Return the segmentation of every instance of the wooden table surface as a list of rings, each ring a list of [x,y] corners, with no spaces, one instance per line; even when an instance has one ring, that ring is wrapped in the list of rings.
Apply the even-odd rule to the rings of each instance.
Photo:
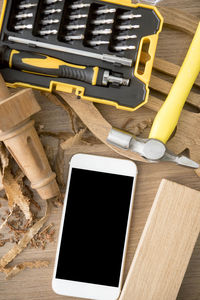
[[[156,192],[162,178],[166,178],[195,189],[200,190],[200,179],[191,169],[175,165],[170,163],[150,164],[140,163],[136,162],[139,171],[130,233],[124,277],[125,278],[143,229]],[[71,298],[55,295],[51,288],[51,283],[57,239],[62,207],[58,208],[54,208],[49,221],[54,223],[56,228],[56,237],[54,243],[49,243],[45,250],[27,248],[15,259],[15,263],[25,261],[44,259],[50,260],[49,268],[26,270],[7,282],[4,275],[0,273],[0,299],[13,300],[44,300],[69,299]],[[181,32],[176,32],[164,27],[159,39],[158,47],[156,55],[160,57],[181,65],[186,52],[192,38]],[[61,108],[49,102],[43,97],[37,94],[37,98],[43,110],[35,116],[36,124],[41,124],[46,131],[58,132],[70,130],[70,121],[68,116],[65,111]],[[177,299],[180,300],[200,300],[200,237],[197,242]],[[139,111],[133,113],[116,110],[115,108],[98,104],[97,106],[103,115],[112,125],[120,127],[130,117],[137,119],[138,113],[147,116],[152,115],[147,109],[143,108]],[[200,0],[184,0],[180,1],[170,0],[165,0],[160,3],[161,6],[174,7],[179,9],[186,13],[190,13],[200,18]],[[106,146],[96,147],[95,145],[91,147],[91,153],[116,157],[120,157]],[[52,137],[44,137],[42,140],[47,149],[48,147],[54,151],[58,145],[58,141]],[[72,154],[69,150],[64,157],[64,161],[65,171],[67,171],[68,162]],[[0,248],[0,256],[7,252],[12,245],[7,243],[6,246]],[[82,152],[84,149],[78,146],[72,152]]]

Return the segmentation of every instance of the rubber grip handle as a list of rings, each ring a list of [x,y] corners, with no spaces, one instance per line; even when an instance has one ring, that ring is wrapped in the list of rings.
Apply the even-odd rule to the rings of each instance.
[[[200,71],[200,22],[186,56],[178,74],[172,87],[164,103],[155,118],[150,132],[149,137],[150,138],[156,139],[166,143],[176,127],[183,107],[185,102],[194,83]]]
[[[74,79],[84,82],[86,82],[92,84],[93,80],[93,78],[94,72],[93,67],[87,67],[84,69],[80,69],[63,65],[59,67],[59,77]]]
[[[98,73],[98,67],[89,67],[74,65],[52,57],[46,55],[30,52],[25,51],[11,50],[7,48],[9,52],[4,51],[4,63],[6,62],[9,66],[11,68],[17,69],[22,71],[29,72],[41,75],[46,75],[56,77],[73,79],[85,82],[92,84],[95,84]]]

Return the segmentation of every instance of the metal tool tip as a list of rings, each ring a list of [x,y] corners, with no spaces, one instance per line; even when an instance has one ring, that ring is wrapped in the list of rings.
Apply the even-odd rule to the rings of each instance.
[[[182,155],[183,156],[178,157],[178,164],[186,166],[193,168],[197,168],[196,169],[200,167],[200,165],[196,162],[187,157]]]

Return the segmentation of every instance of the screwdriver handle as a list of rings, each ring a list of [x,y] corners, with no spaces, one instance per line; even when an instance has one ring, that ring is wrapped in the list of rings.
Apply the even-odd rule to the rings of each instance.
[[[156,139],[166,143],[176,127],[183,107],[193,85],[200,71],[200,22],[186,56],[178,74],[174,83],[164,103],[155,118],[150,132],[149,137],[150,138]]]
[[[42,54],[24,51],[20,51],[3,46],[0,50],[0,56],[3,64],[7,64],[11,68],[17,69],[21,71],[42,75],[64,78],[68,78],[78,80],[94,85],[96,85],[99,71],[99,67],[89,67],[70,64],[58,59]]]

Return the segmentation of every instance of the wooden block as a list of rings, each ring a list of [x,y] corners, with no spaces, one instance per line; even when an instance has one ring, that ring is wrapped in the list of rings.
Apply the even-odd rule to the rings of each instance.
[[[12,95],[4,100],[0,102],[0,133],[7,131],[13,128],[13,127],[26,120],[31,116],[36,113],[41,109],[35,98],[32,90],[30,89],[25,89],[23,90],[22,90],[16,94]]]
[[[125,283],[119,300],[175,300],[177,296],[178,292],[186,270],[200,230],[200,192],[170,181],[163,179],[160,185],[136,251]]]

